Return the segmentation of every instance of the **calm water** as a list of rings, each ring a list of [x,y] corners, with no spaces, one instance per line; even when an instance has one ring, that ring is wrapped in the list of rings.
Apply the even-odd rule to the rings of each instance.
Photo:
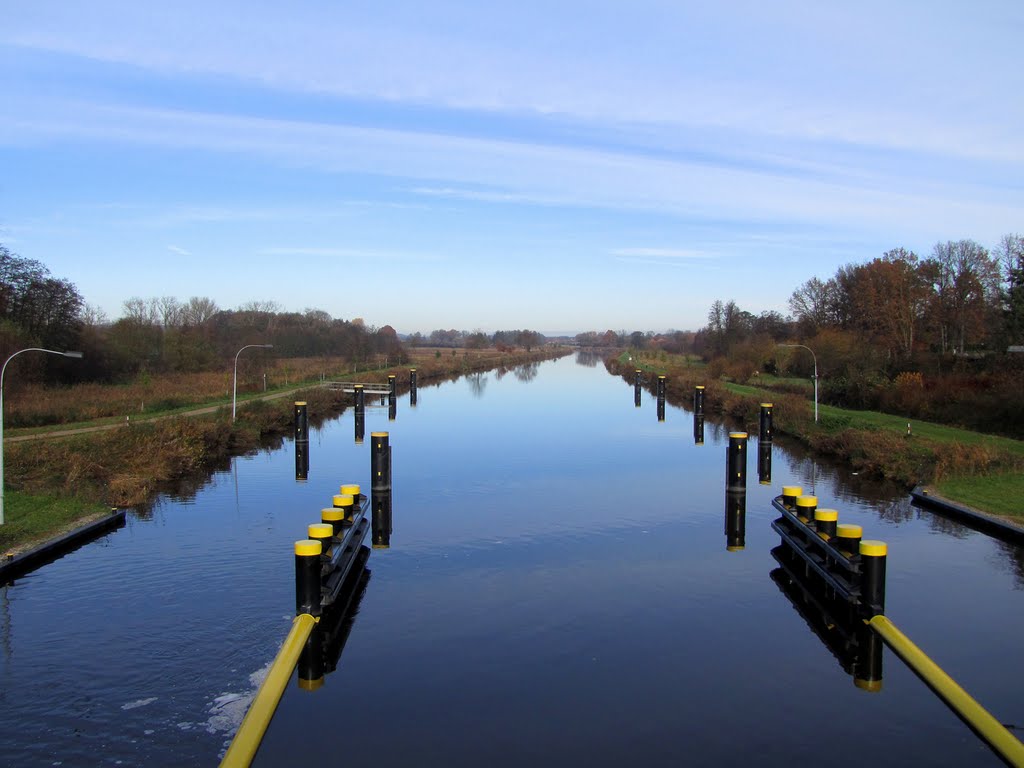
[[[939,700],[887,650],[881,693],[860,691],[772,580],[771,498],[784,483],[801,483],[847,521],[889,544],[887,615],[1002,721],[1024,726],[1018,664],[1024,617],[1021,551],[910,507],[900,490],[869,484],[775,444],[772,486],[759,486],[752,461],[748,483],[745,550],[728,553],[724,529],[725,428],[707,421],[704,446],[694,445],[692,414],[671,406],[660,423],[650,395],[635,409],[631,385],[570,357],[500,376],[492,373],[420,390],[416,409],[403,397],[391,423],[386,409],[367,409],[365,445],[355,445],[352,411],[311,434],[309,481],[295,482],[294,446],[239,459],[190,499],[163,498],[149,516],[130,516],[128,526],[0,590],[0,762],[12,765],[216,765],[290,625],[294,604],[292,545],[344,481],[369,485],[369,431],[390,430],[394,479],[392,547],[372,550],[368,579],[338,667],[317,692],[289,686],[256,761],[265,766],[305,760],[368,766],[593,765],[788,765],[804,760],[862,767],[867,755],[882,765],[996,765],[1001,764]]]

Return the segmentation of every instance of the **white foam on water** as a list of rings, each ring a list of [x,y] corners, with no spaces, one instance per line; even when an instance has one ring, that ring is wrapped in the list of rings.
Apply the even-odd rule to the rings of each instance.
[[[157,700],[158,697],[150,697],[123,704],[121,707],[122,710],[130,710],[148,705]]]
[[[210,706],[209,711],[210,716],[204,724],[206,731],[211,734],[224,733],[233,735],[240,725],[254,698],[259,687],[266,677],[273,662],[272,658],[264,667],[252,673],[249,677],[250,688],[246,691],[241,693],[231,692],[224,693],[214,699]]]

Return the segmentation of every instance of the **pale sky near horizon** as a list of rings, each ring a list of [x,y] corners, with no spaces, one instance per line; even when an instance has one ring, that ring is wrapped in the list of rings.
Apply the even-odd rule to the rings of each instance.
[[[1024,5],[1018,2],[553,2],[180,2],[160,4],[100,0],[89,3],[0,1],[0,243],[75,283],[87,301],[117,318],[125,298],[210,296],[224,309],[267,299],[296,312],[311,307],[399,330],[534,328],[543,331],[696,329],[705,323],[711,301],[732,299],[747,311],[782,310],[798,284],[901,245],[927,256],[936,242],[970,238],[992,249],[1003,234],[1024,231],[1024,105],[1020,90]]]

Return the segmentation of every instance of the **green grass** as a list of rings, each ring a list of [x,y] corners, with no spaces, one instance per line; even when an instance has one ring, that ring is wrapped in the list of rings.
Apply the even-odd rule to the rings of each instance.
[[[96,514],[105,514],[109,512],[109,507],[71,497],[32,495],[9,490],[4,495],[4,525],[0,526],[0,554],[13,547],[17,547],[44,540],[82,524],[83,518]]]
[[[886,430],[905,435],[907,431],[908,418],[874,411],[849,410],[819,403],[819,422],[823,428],[836,430],[846,428],[870,430]],[[983,445],[1004,450],[1024,456],[1024,441],[980,433],[955,427],[910,419],[911,435],[942,443],[957,443],[965,445]],[[725,383],[728,389],[739,394],[770,399],[770,390],[744,385]]]
[[[946,498],[964,503],[975,508],[999,515],[1024,519],[1024,473],[1011,472],[993,475],[949,478],[931,485],[933,489]]]

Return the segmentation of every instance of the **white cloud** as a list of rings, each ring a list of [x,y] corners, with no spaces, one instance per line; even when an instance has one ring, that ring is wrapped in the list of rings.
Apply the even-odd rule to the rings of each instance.
[[[713,259],[719,256],[710,252],[692,249],[665,248],[633,247],[615,249],[610,252],[614,255],[621,257],[633,257],[660,258],[676,260],[707,259]]]
[[[192,256],[191,252],[185,249],[175,245],[168,245],[167,248],[170,251],[179,255],[186,256]]]

